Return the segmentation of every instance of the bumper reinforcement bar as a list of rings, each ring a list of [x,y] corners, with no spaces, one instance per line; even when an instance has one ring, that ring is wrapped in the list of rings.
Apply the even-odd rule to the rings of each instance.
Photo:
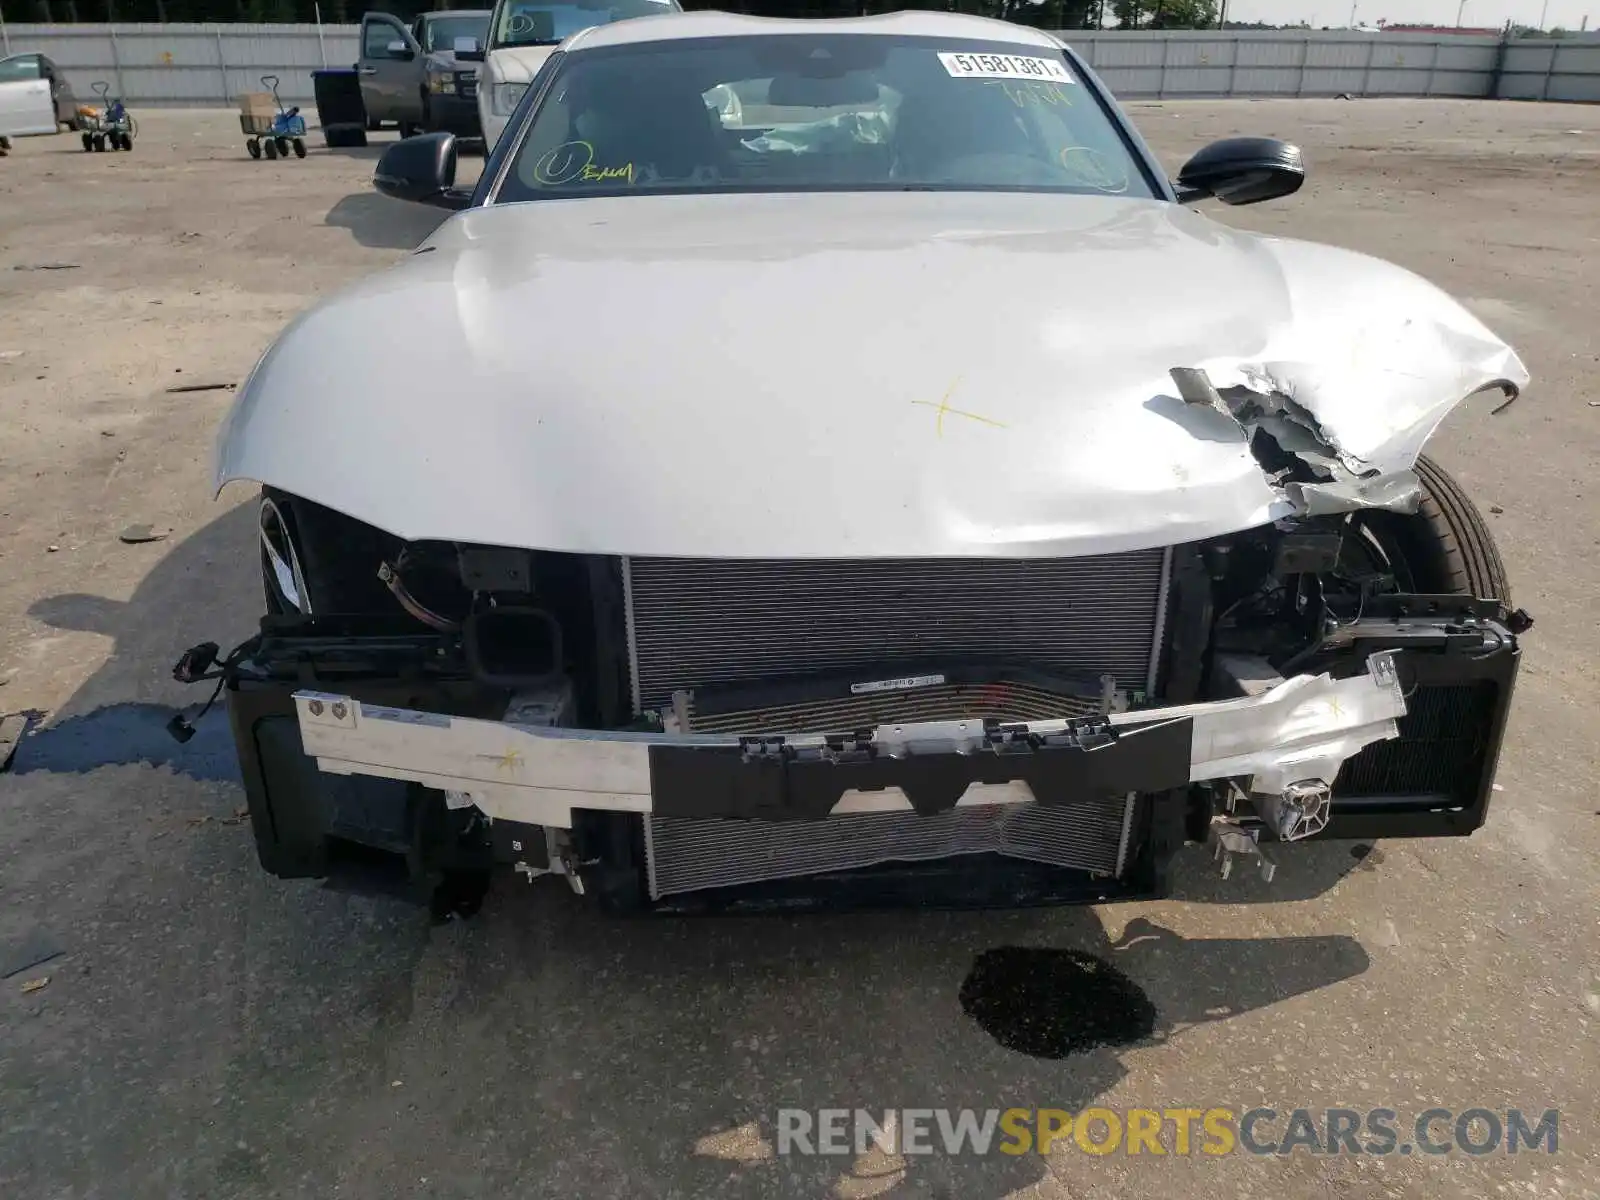
[[[1091,717],[1016,723],[953,721],[887,725],[851,736],[739,737],[580,730],[459,717],[361,703],[347,696],[307,690],[295,691],[294,702],[305,750],[325,772],[411,781],[446,792],[452,806],[474,805],[492,819],[571,828],[574,810],[604,810],[676,816],[817,820],[833,813],[905,810],[940,812],[956,805],[1030,800],[1067,805],[1094,795],[1163,791],[1206,780],[1239,779],[1252,794],[1281,794],[1297,783],[1334,780],[1343,762],[1371,743],[1394,736],[1406,706],[1392,651],[1369,655],[1366,673],[1338,680],[1326,674],[1294,676],[1260,693],[1233,699]]]

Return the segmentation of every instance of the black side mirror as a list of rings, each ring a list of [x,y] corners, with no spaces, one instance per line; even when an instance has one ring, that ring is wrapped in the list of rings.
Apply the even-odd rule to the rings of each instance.
[[[399,199],[454,210],[466,208],[470,203],[470,193],[454,187],[457,162],[456,137],[451,133],[436,132],[411,137],[392,144],[381,157],[374,175],[374,185],[381,193]]]
[[[1278,198],[1297,192],[1304,182],[1305,168],[1301,150],[1295,145],[1269,138],[1231,138],[1212,143],[1195,154],[1182,169],[1177,179],[1178,199],[1187,204],[1213,197],[1229,205],[1247,205]]]

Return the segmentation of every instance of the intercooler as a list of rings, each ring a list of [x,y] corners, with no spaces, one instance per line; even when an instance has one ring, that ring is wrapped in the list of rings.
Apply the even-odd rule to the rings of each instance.
[[[1139,693],[1154,686],[1170,572],[1169,551],[1159,550],[1069,559],[749,560],[630,559],[623,564],[634,704],[640,714],[663,713],[685,732],[769,733],[849,732],[885,722],[983,717],[1018,720],[1080,715],[1102,709],[1108,688]],[[911,861],[987,852],[1115,876],[1127,852],[1131,797],[1109,797],[1091,804],[1053,808],[1033,803],[971,804],[928,818],[906,811],[848,813],[817,822],[773,822],[647,817],[644,824],[651,896]]]

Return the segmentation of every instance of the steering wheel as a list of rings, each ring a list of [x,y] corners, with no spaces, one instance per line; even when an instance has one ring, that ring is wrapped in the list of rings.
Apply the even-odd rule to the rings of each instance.
[[[1064,172],[1076,185],[1108,194],[1121,194],[1127,192],[1130,180],[1126,167],[1091,147],[1081,146],[1068,146],[1058,152],[1058,161]]]

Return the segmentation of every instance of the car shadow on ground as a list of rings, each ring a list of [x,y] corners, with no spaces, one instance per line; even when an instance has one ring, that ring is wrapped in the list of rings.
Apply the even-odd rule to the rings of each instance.
[[[371,191],[346,195],[331,208],[325,218],[325,224],[348,230],[361,245],[376,248],[406,250],[414,248],[434,231],[450,214],[447,210],[396,200]]]
[[[393,141],[382,141],[374,142],[370,140],[365,146],[323,146],[323,153],[349,158],[376,161],[392,145]],[[369,139],[374,135],[368,134]]]
[[[170,664],[188,644],[212,639],[227,647],[251,633],[260,605],[252,503],[243,502],[173,548],[125,603],[79,594],[40,600],[31,614],[57,627],[95,630],[116,640],[110,659],[19,751],[7,806],[20,834],[0,855],[12,868],[14,913],[40,912],[103,994],[145,995],[138,1019],[103,1021],[79,1004],[65,967],[49,1001],[76,1034],[70,1048],[22,1048],[13,1088],[51,1097],[62,1131],[95,1116],[98,1167],[85,1166],[68,1134],[35,1136],[27,1157],[60,1184],[122,1161],[162,1172],[130,1183],[126,1195],[221,1183],[264,1191],[301,1186],[309,1164],[371,1195],[407,1192],[419,1178],[471,1179],[479,1195],[584,1194],[938,1196],[996,1200],[1048,1176],[1039,1155],[776,1157],[779,1109],[1086,1107],[1124,1079],[1129,1054],[1160,1075],[1159,1057],[1183,1033],[1358,977],[1370,960],[1351,936],[1189,940],[1140,917],[1112,938],[1094,909],[873,913],[792,918],[614,918],[551,878],[530,886],[505,876],[477,919],[440,926],[401,901],[267,877],[257,868],[221,713],[181,746],[162,730],[175,705],[204,697],[171,681]],[[1324,888],[1355,863],[1346,850],[1329,846],[1307,877]],[[91,885],[63,894],[49,881],[81,860],[105,863]],[[1179,872],[1180,886],[1207,900],[1205,877],[1202,856]],[[1149,1095],[1149,1104],[1205,1104],[1214,1098]],[[133,1057],[151,1077],[105,1067]],[[198,1133],[161,1157],[177,1128]],[[1304,858],[1278,869],[1291,886]],[[190,601],[202,584],[210,596],[202,613]]]

